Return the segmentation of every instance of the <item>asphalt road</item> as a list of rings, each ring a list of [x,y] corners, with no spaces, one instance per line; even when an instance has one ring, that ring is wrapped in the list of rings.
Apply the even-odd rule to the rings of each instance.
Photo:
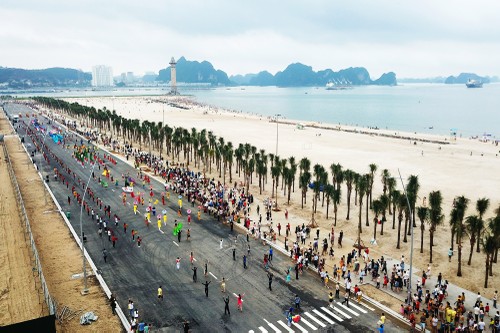
[[[181,243],[172,234],[174,219],[177,219],[177,196],[173,193],[162,207],[160,194],[163,190],[163,184],[152,180],[155,198],[160,198],[160,202],[156,207],[157,212],[167,209],[168,223],[159,232],[155,219],[147,228],[141,214],[133,215],[133,198],[128,196],[126,205],[122,203],[121,175],[129,172],[131,177],[137,178],[137,171],[117,158],[117,164],[106,163],[112,174],[119,178],[120,184],[118,188],[110,183],[107,189],[91,179],[89,187],[107,205],[111,205],[111,221],[116,213],[121,219],[119,227],[109,224],[118,238],[115,249],[105,236],[99,237],[97,224],[84,212],[82,218],[83,230],[88,239],[85,246],[126,314],[128,299],[132,299],[139,310],[140,319],[153,324],[156,332],[180,330],[184,320],[189,321],[192,332],[374,332],[380,314],[376,311],[355,303],[348,309],[337,303],[332,307],[328,307],[328,293],[316,275],[306,272],[296,281],[293,273],[290,285],[285,282],[285,268],[292,266],[289,259],[275,251],[270,271],[276,276],[269,291],[267,273],[262,264],[263,256],[269,249],[253,239],[247,244],[245,235],[224,225],[206,214],[202,214],[202,221],[196,221],[196,214],[192,215],[193,221],[188,227],[185,210],[189,208],[196,212],[196,208],[183,206],[184,216],[178,220],[184,224]],[[71,195],[71,205],[66,201],[74,184],[79,194],[83,194],[83,186],[78,184],[78,178],[85,184],[90,174],[89,164],[83,168],[71,155],[73,151],[55,143],[48,135],[44,137],[38,132],[36,141],[44,141],[50,151],[62,160],[75,176],[68,174],[49,153],[49,164],[41,158],[41,168],[44,176],[50,175],[49,185],[62,208],[71,213],[71,223],[79,234],[80,208]],[[34,112],[25,106],[16,104],[8,104],[4,107],[8,114],[23,114],[18,130],[19,135],[24,137],[28,152],[34,151],[34,146],[25,130],[26,126],[35,129],[24,114]],[[301,299],[301,309],[298,313],[302,316],[303,320],[289,329],[286,325],[285,311],[292,305],[296,293]],[[192,250],[196,259],[194,266],[198,266],[198,283],[193,282],[189,255]],[[60,181],[54,181],[54,167],[71,180],[68,188]],[[235,294],[244,293],[243,312],[237,311]],[[251,248],[247,269],[243,268],[242,258],[248,244]],[[225,315],[223,295],[230,296],[231,315]],[[131,238],[131,229],[137,230],[143,241],[140,247]],[[389,322],[385,326],[385,332],[399,332],[403,330]],[[157,302],[156,291],[161,284],[165,295],[163,302]],[[227,281],[225,294],[220,291],[220,282],[223,276]],[[210,280],[209,297],[205,296],[203,283]],[[208,260],[209,275],[205,278],[203,274],[203,265]],[[191,241],[186,241],[186,231],[189,226],[191,230]],[[180,270],[175,269],[176,257],[181,257]],[[107,263],[103,261],[102,248],[108,251]],[[91,202],[94,209],[100,216],[104,213]],[[149,193],[148,188],[144,189],[139,185],[134,189]],[[122,225],[126,221],[129,226],[125,235]],[[232,248],[236,248],[236,261],[232,259]],[[144,214],[146,206],[139,205],[139,211]],[[39,161],[40,153],[35,153],[34,161]],[[103,170],[96,167],[95,174],[100,175]],[[48,120],[41,117],[41,122],[47,126]],[[101,158],[105,152],[98,151]],[[223,238],[223,249],[219,248]]]

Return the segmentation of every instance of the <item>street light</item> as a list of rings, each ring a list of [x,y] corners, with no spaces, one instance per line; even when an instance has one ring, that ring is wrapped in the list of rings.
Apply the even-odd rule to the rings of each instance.
[[[88,294],[87,277],[85,258],[84,251],[84,242],[83,227],[82,222],[83,206],[85,197],[95,166],[97,163],[95,160],[90,171],[89,177],[83,192],[80,214],[80,232],[81,242],[82,262],[84,278],[84,288],[81,293],[84,295]]]
[[[412,218],[412,214],[413,214],[407,194],[405,186],[399,170],[398,168],[399,179],[400,178],[404,193],[407,201],[408,209],[408,210],[410,214],[409,219],[410,217],[411,238],[410,260],[409,278],[408,285],[408,295],[407,304],[411,304],[412,294],[411,295],[412,276],[413,250],[414,232],[414,228],[412,222],[411,224]]]
[[[276,128],[276,156],[278,156],[278,124],[279,126],[278,118],[282,116],[281,114],[275,114],[275,119],[277,127]]]

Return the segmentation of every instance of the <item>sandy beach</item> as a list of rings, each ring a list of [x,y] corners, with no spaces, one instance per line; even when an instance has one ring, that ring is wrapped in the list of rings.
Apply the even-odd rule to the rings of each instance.
[[[477,199],[485,197],[490,199],[490,207],[485,215],[486,220],[493,215],[493,211],[500,205],[498,190],[500,183],[500,174],[498,170],[500,148],[490,142],[486,143],[474,139],[462,138],[453,139],[447,136],[400,132],[315,123],[301,121],[305,129],[299,129],[296,125],[298,121],[283,118],[279,124],[256,114],[237,113],[201,105],[185,98],[155,97],[125,97],[69,98],[65,100],[100,109],[105,107],[125,117],[158,122],[163,120],[171,127],[206,129],[232,143],[237,147],[239,143],[248,143],[269,153],[276,153],[276,140],[278,131],[278,154],[281,158],[294,156],[298,162],[303,157],[309,158],[312,166],[318,162],[329,171],[331,163],[340,163],[344,169],[348,168],[360,173],[367,173],[372,162],[378,166],[373,189],[373,199],[382,194],[381,170],[388,169],[392,176],[397,177],[399,170],[404,181],[411,175],[417,175],[420,183],[418,207],[432,190],[440,190],[443,196],[443,211],[445,218],[442,226],[437,229],[434,251],[434,270],[442,271],[450,281],[473,291],[484,278],[484,253],[474,253],[472,266],[466,266],[469,252],[469,240],[464,236],[463,265],[464,277],[456,278],[456,258],[449,264],[447,258],[447,250],[450,244],[449,215],[454,197],[463,195],[471,200],[466,215],[475,214],[475,203]],[[400,251],[395,252],[397,229],[392,231],[390,223],[385,225],[384,236],[377,236],[378,245],[373,249],[374,257],[384,255],[398,258],[402,254],[409,255],[409,244],[404,242]],[[345,220],[347,210],[345,185],[343,185],[336,230],[344,229],[347,240],[356,240],[357,213],[359,208],[353,205],[354,195],[351,199],[351,221]],[[312,191],[309,191],[307,207],[300,209],[300,193],[297,182],[290,206],[286,206],[290,213],[291,220],[301,223],[310,219],[310,200]],[[417,218],[417,226],[415,230],[416,266],[422,269],[427,266],[429,242],[428,227],[426,226],[423,255],[418,254],[420,235],[420,223]],[[318,205],[317,221],[327,234],[332,222],[332,206],[328,222],[325,217],[326,206]],[[373,226],[365,227],[362,238],[367,244],[373,235]],[[261,199],[271,196],[271,186],[268,182]],[[252,193],[258,193],[258,180],[251,185]],[[499,270],[498,265],[493,265],[494,276],[498,276]],[[281,206],[286,203],[280,192],[279,202]],[[178,108],[167,103],[186,106],[190,109]],[[492,293],[493,286],[482,292]],[[397,189],[403,190],[398,179]],[[374,215],[370,210],[370,223]],[[494,277],[490,286],[496,284]],[[392,215],[387,218],[392,222]]]

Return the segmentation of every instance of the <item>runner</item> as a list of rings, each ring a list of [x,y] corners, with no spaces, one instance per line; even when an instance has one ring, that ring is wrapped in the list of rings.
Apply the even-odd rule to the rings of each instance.
[[[201,284],[205,286],[205,294],[207,298],[208,296],[208,285],[212,282],[210,281],[204,281],[206,282]]]
[[[180,260],[182,260],[178,257],[177,256],[176,263],[176,269],[179,270],[180,268]]]
[[[193,272],[193,282],[196,283],[197,281],[197,267],[195,266],[192,268]]]
[[[224,277],[223,276],[221,283],[221,292],[224,293],[225,293],[226,289],[226,281]]]
[[[158,301],[163,301],[163,293],[162,286],[160,285],[157,291]]]
[[[229,296],[224,297],[226,298],[223,297],[223,299],[225,303],[225,310],[224,308],[225,313],[224,314],[228,313],[226,314],[230,315],[229,304]]]
[[[237,300],[237,307],[240,311],[241,312],[242,312],[243,302],[243,297],[245,296],[244,292],[243,294],[239,294],[236,296]]]

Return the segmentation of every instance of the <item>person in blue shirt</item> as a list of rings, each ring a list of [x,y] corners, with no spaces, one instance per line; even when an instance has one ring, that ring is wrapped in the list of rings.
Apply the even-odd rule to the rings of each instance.
[[[382,324],[378,327],[377,331],[378,329],[378,333],[384,333],[384,325]]]
[[[141,321],[138,325],[138,331],[139,333],[143,333],[144,331],[145,323]]]
[[[270,247],[269,252],[269,261],[272,261],[273,257],[273,251],[272,247]]]

